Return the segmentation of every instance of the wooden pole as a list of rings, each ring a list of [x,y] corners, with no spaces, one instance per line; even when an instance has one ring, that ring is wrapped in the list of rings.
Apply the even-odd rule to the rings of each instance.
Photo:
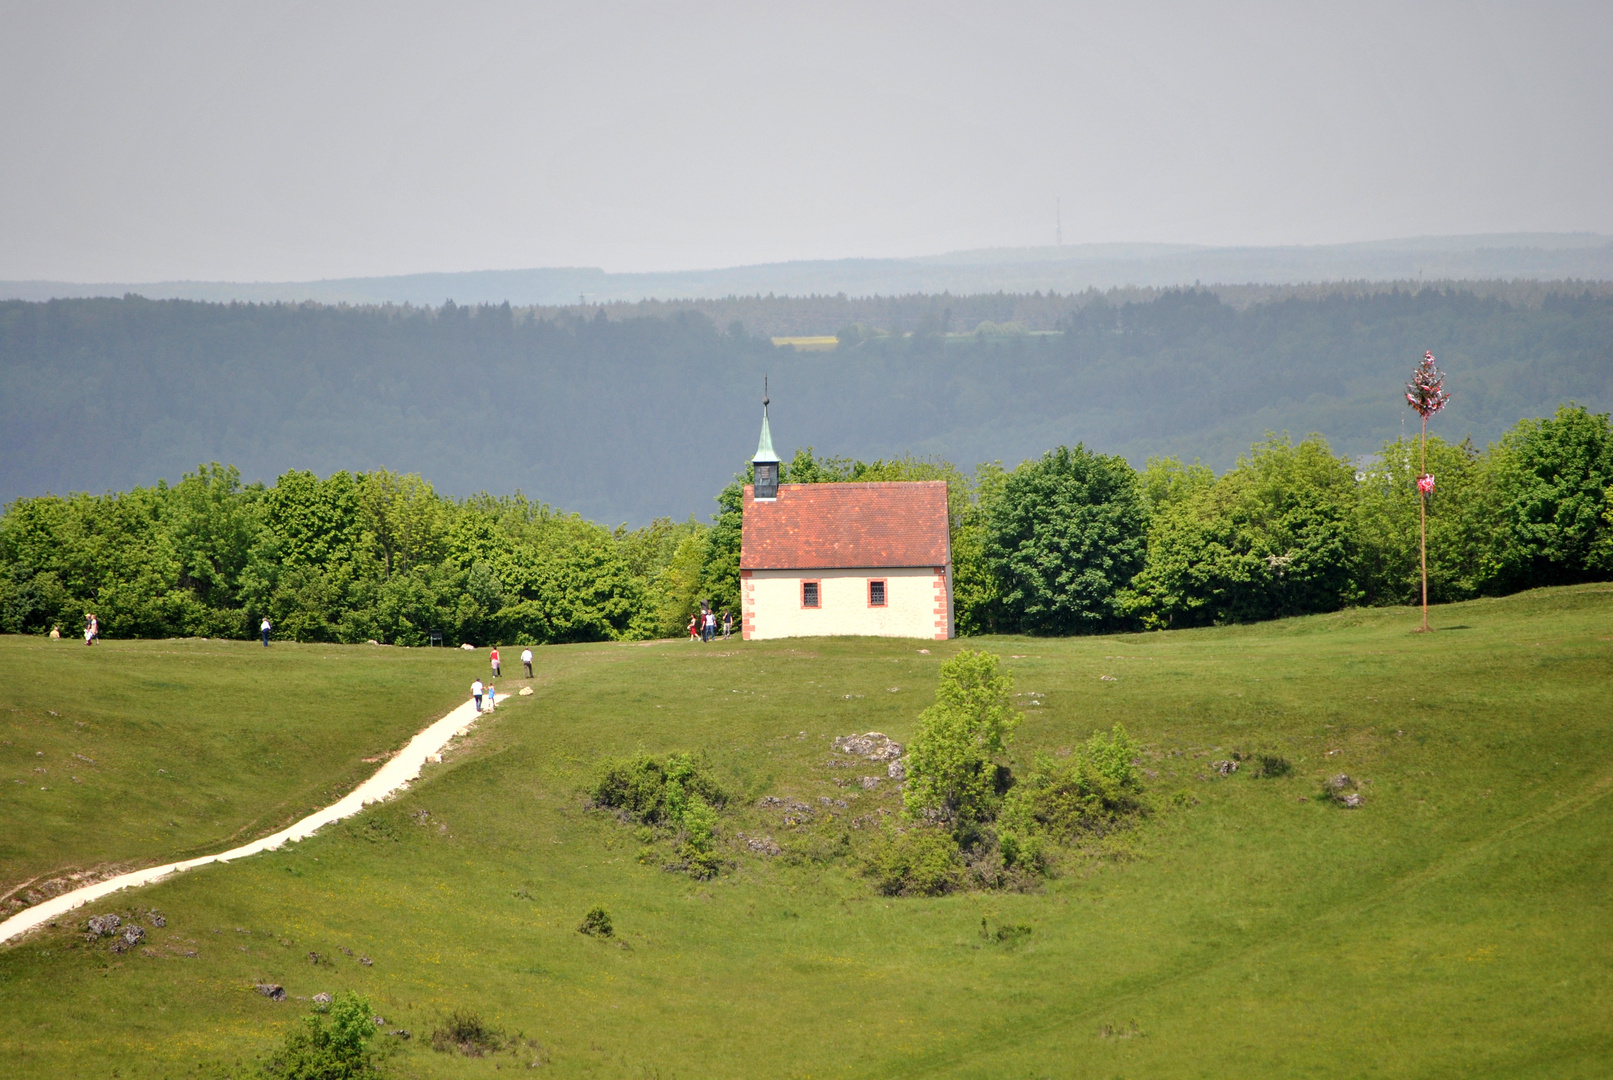
[[[1428,585],[1426,555],[1426,506],[1427,492],[1423,490],[1421,480],[1427,475],[1426,466],[1426,415],[1422,415],[1421,451],[1420,458],[1421,463],[1418,487],[1420,504],[1420,555],[1422,579],[1422,597],[1423,619],[1421,632],[1429,632],[1428,615]]]

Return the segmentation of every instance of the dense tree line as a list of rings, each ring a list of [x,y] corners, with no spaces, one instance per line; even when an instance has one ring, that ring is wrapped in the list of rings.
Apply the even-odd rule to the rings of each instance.
[[[1440,417],[1439,433],[1491,442],[1519,417],[1544,415],[1570,398],[1601,412],[1613,407],[1613,296],[1489,289],[1477,283],[1450,290],[1342,286],[1280,292],[1251,305],[1205,290],[1048,297],[920,297],[835,307],[789,298],[755,298],[733,311],[594,310],[535,313],[496,307],[422,309],[155,302],[134,298],[0,304],[0,502],[45,492],[125,490],[177,478],[198,462],[233,462],[247,482],[273,483],[282,472],[390,469],[430,477],[438,491],[462,498],[480,490],[515,491],[611,525],[703,511],[755,443],[761,381],[772,376],[775,434],[793,445],[817,445],[869,460],[911,453],[962,462],[1015,461],[1074,442],[1136,462],[1173,453],[1225,470],[1264,431],[1327,432],[1337,453],[1368,454],[1399,433],[1407,411],[1393,397],[1408,362],[1431,348],[1459,383],[1458,412]],[[847,345],[821,354],[773,348],[747,314],[790,317],[825,335],[846,328]],[[1057,333],[1011,333],[1029,318]]]
[[[95,611],[108,636],[251,636],[261,616],[296,640],[422,644],[438,629],[449,643],[597,641],[676,635],[700,601],[737,611],[744,474],[722,490],[713,522],[658,520],[638,530],[606,528],[520,496],[447,499],[419,476],[388,472],[284,473],[273,485],[243,484],[236,469],[215,464],[185,475],[178,483],[103,495],[42,496],[17,500],[0,519],[0,631],[75,632],[85,612]],[[1136,471],[1123,458],[1062,446],[1010,470],[988,464],[967,475],[945,461],[906,458],[868,462],[798,451],[782,472],[787,483],[947,479],[960,631],[1059,634],[1243,622],[1417,599],[1420,581],[1417,544],[1419,450],[1411,440],[1393,440],[1364,468],[1335,454],[1315,435],[1296,443],[1285,436],[1260,441],[1225,474],[1167,457]],[[1613,433],[1608,416],[1569,404],[1549,419],[1521,421],[1487,449],[1430,438],[1427,462],[1438,483],[1430,504],[1429,587],[1435,602],[1613,577]]]

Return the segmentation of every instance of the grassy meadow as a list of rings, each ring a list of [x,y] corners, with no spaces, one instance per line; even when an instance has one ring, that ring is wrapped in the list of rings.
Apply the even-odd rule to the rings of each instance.
[[[1439,607],[1426,637],[1413,609],[1368,609],[1245,627],[1073,639],[990,638],[940,643],[856,639],[544,647],[532,698],[511,698],[404,796],[288,848],[108,898],[68,924],[0,950],[0,1070],[10,1077],[246,1077],[319,992],[358,989],[407,1040],[386,1036],[396,1077],[482,1077],[522,1067],[561,1077],[1604,1077],[1613,1067],[1613,591],[1601,584]],[[4,878],[68,862],[174,853],[312,803],[460,696],[480,655],[312,646],[271,650],[216,643],[111,643],[95,650],[0,638],[6,788],[35,739],[54,759],[85,721],[125,754],[183,779],[118,766],[128,805],[1,803]],[[965,646],[990,648],[1014,674],[1026,716],[1014,748],[1021,763],[1121,721],[1144,745],[1150,813],[1133,828],[1066,855],[1039,891],[888,899],[859,874],[855,852],[899,803],[888,781],[866,791],[829,740],[874,728],[906,742],[946,657]],[[666,845],[585,806],[580,791],[602,756],[701,749],[736,798],[721,827],[730,869],[708,882],[665,870]],[[472,1011],[519,1041],[479,1059],[432,1049],[428,1034],[454,1009]],[[168,918],[122,956],[80,939],[83,915],[153,909]],[[223,794],[235,814],[211,829],[163,838],[158,807],[202,807]],[[1218,776],[1209,765],[1236,750],[1280,752],[1295,765],[1288,777]],[[1365,806],[1347,811],[1319,797],[1322,778],[1342,771],[1358,779]],[[605,941],[576,931],[591,906],[608,908],[617,936]],[[276,1004],[252,989],[258,981],[282,983],[292,998]],[[774,838],[781,855],[753,852],[737,833]],[[808,805],[811,814],[757,803],[769,794]]]
[[[82,639],[0,636],[0,896],[73,873],[151,865],[221,850],[272,832],[343,795],[378,767],[366,761],[400,748],[413,734],[466,698],[471,679],[486,669],[483,652],[305,645],[214,640],[107,641],[85,648]]]

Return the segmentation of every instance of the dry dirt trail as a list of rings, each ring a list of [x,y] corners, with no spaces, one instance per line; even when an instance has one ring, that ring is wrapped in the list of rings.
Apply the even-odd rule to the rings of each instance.
[[[41,925],[54,921],[72,910],[120,890],[146,885],[198,866],[217,862],[224,863],[277,848],[286,842],[304,839],[323,827],[359,812],[366,806],[407,788],[419,776],[424,763],[439,754],[452,739],[466,733],[479,717],[473,701],[467,701],[414,736],[406,746],[345,797],[274,834],[224,852],[139,870],[75,889],[21,911],[0,924],[0,943],[10,941]]]

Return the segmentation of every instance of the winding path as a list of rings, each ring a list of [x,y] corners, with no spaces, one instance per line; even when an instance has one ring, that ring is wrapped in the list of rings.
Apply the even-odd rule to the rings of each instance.
[[[20,912],[0,924],[0,944],[9,941],[76,908],[120,890],[154,883],[171,875],[214,862],[223,863],[280,847],[284,842],[302,840],[324,826],[357,813],[365,807],[409,786],[419,775],[423,765],[443,750],[450,740],[466,733],[478,717],[473,701],[467,701],[416,735],[400,752],[383,764],[376,773],[340,800],[279,832],[225,852],[138,870],[64,893]]]

